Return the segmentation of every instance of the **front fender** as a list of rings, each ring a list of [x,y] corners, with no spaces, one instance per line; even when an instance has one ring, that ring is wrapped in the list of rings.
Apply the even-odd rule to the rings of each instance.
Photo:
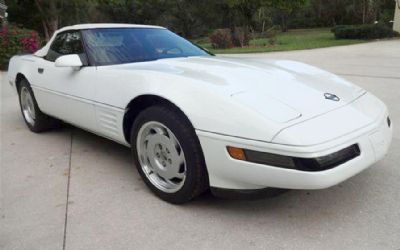
[[[275,134],[281,129],[282,125],[269,119],[249,106],[244,105],[236,99],[231,97],[231,94],[224,85],[220,85],[179,75],[161,72],[152,72],[145,70],[116,70],[109,67],[99,67],[99,80],[98,87],[103,91],[98,91],[97,98],[99,102],[106,103],[125,109],[132,100],[139,96],[146,95],[153,95],[161,97],[173,103],[183,111],[191,122],[195,129],[205,131],[255,140],[266,141],[271,141]]]

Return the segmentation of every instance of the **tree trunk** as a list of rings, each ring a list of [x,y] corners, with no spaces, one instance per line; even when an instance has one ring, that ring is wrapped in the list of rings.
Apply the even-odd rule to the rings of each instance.
[[[368,0],[363,0],[362,3],[363,4],[362,9],[362,23],[364,24],[366,23],[367,9]]]
[[[265,30],[265,20],[263,20],[262,27],[262,34],[264,34]]]
[[[50,38],[47,26],[45,22],[46,21],[42,21],[43,28],[45,36],[45,40],[48,41],[50,40]]]
[[[44,0],[35,0],[36,5],[41,15],[42,22],[46,41],[49,41],[54,32],[58,29],[59,18],[58,16],[57,1],[53,0],[48,2],[48,6],[42,1]],[[48,7],[48,10],[46,10],[46,7]]]
[[[50,10],[48,23],[49,29],[49,36],[52,36],[54,32],[58,29],[58,18],[59,20],[58,14],[57,5],[56,1],[50,1],[49,6],[49,10]]]
[[[282,32],[286,32],[288,31],[287,22],[287,17],[286,13],[282,13],[281,16],[281,28]]]

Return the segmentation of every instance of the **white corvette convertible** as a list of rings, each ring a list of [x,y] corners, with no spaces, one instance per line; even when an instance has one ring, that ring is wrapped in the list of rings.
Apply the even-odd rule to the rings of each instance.
[[[392,126],[386,106],[372,94],[334,75],[312,66],[297,62],[284,60],[257,61],[216,57],[164,28],[154,26],[111,24],[87,24],[67,27],[57,31],[47,45],[33,55],[14,56],[9,63],[8,81],[18,92],[22,114],[29,129],[36,133],[50,129],[61,120],[125,145],[131,147],[136,167],[146,183],[155,194],[168,202],[181,203],[188,201],[210,188],[216,195],[244,194],[250,196],[272,189],[321,189],[336,185],[370,166],[382,158],[388,150],[392,135]]]

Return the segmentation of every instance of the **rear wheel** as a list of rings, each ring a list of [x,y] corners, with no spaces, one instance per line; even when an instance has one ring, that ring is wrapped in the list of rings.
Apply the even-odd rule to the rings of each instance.
[[[18,89],[20,105],[21,112],[26,123],[29,129],[33,132],[37,133],[45,131],[60,125],[60,121],[59,120],[52,118],[41,112],[39,108],[35,98],[32,90],[27,80],[23,79],[19,84],[19,89]]]
[[[162,199],[172,203],[178,204],[186,202],[197,196],[203,192],[208,188],[208,177],[204,159],[200,144],[192,126],[186,117],[178,110],[162,106],[154,106],[145,110],[139,114],[132,127],[131,134],[131,139],[132,151],[137,168],[144,181],[155,194]]]

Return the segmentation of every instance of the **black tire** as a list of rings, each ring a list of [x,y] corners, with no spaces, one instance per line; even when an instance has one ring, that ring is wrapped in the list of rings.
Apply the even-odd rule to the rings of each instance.
[[[21,113],[28,128],[33,132],[38,133],[46,131],[56,127],[59,127],[61,123],[62,122],[45,114],[39,109],[38,105],[33,92],[28,81],[26,79],[22,79],[19,83],[18,87],[18,91],[20,106]],[[33,107],[35,115],[35,118],[30,123],[27,119],[24,114],[23,107],[21,99],[21,93],[25,88],[29,93],[32,99],[33,103]]]
[[[181,204],[187,202],[206,191],[209,187],[208,176],[205,162],[202,150],[197,136],[192,125],[185,115],[181,111],[176,108],[161,106],[152,106],[141,112],[134,121],[131,131],[131,145],[134,162],[139,173],[148,187],[161,199],[174,204]],[[143,125],[149,122],[157,122],[162,124],[172,131],[179,143],[185,155],[186,167],[186,177],[182,187],[174,193],[168,193],[161,190],[154,185],[148,178],[144,172],[140,163],[138,153],[136,141],[138,137],[138,133]]]

